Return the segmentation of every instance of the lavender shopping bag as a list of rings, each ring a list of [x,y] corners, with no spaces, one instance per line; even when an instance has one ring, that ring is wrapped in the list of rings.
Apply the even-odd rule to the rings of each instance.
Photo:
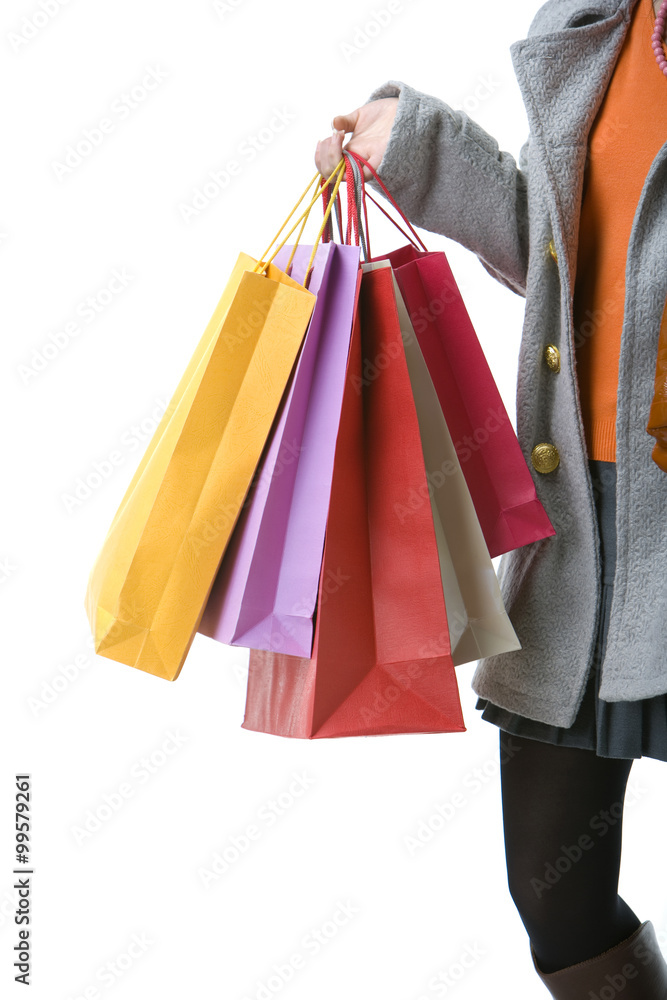
[[[334,456],[360,271],[360,248],[328,242],[318,246],[308,287],[317,297],[309,328],[250,490],[212,588],[197,631],[227,644],[311,658],[313,635],[313,617],[316,606],[330,496]],[[302,283],[313,246],[297,246],[290,275]],[[275,257],[274,265],[285,269],[292,247],[285,246]]]

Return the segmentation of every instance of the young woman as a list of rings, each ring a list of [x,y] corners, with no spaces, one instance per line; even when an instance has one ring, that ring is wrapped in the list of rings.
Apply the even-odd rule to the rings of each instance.
[[[478,661],[472,682],[483,718],[499,727],[503,816],[509,888],[529,937],[535,970],[555,998],[623,996],[627,1000],[667,998],[667,970],[651,920],[642,921],[618,894],[623,803],[632,761],[644,755],[667,761],[667,589],[662,584],[667,555],[667,468],[646,428],[656,383],[656,357],[661,326],[667,321],[667,63],[664,43],[666,0],[549,0],[536,14],[526,38],[510,47],[531,130],[518,162],[463,113],[397,80],[385,83],[357,110],[333,119],[334,135],[318,143],[314,161],[326,177],[342,156],[343,141],[369,161],[412,223],[459,241],[476,254],[490,274],[527,300],[517,376],[517,436],[556,535],[504,554],[498,567],[502,593],[523,649]]]

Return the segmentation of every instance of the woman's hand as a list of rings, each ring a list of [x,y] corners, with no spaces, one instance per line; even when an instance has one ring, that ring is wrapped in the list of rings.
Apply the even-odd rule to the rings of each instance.
[[[396,113],[399,97],[391,97],[372,101],[346,115],[336,116],[331,123],[335,131],[332,137],[319,141],[316,148],[315,161],[318,170],[324,177],[328,178],[342,158],[343,142],[346,133],[352,133],[352,137],[344,148],[363,156],[377,172],[385,151]],[[363,171],[365,180],[370,180],[372,175],[365,165]]]

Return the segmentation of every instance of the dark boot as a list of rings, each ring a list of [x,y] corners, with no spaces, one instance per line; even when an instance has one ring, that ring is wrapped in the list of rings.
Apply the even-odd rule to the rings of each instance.
[[[551,973],[543,973],[538,966],[532,944],[530,950],[536,972],[555,1000],[604,1000],[618,996],[620,1000],[667,1000],[667,964],[660,950],[652,922],[645,921],[629,937],[612,948],[592,958]]]

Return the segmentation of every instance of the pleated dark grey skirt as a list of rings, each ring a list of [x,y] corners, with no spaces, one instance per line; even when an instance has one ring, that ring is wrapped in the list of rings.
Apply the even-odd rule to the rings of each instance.
[[[616,498],[616,463],[589,459],[600,535],[602,568],[601,611],[594,655],[585,690],[576,718],[570,727],[559,727],[526,718],[497,706],[486,699],[478,698],[475,708],[482,712],[482,718],[510,733],[545,742],[594,750],[598,756],[618,758],[639,758],[645,756],[667,761],[667,694],[637,701],[605,702],[599,698],[600,677],[612,599],[616,556],[615,502]]]

